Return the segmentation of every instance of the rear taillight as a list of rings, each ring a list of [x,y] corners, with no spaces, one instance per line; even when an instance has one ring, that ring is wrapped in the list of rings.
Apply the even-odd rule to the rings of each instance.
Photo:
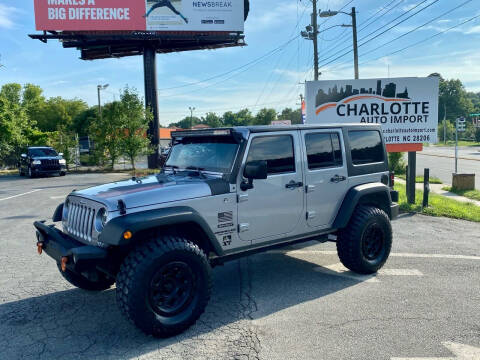
[[[394,171],[390,172],[390,184],[389,184],[392,189],[394,186],[394,172],[392,172]]]

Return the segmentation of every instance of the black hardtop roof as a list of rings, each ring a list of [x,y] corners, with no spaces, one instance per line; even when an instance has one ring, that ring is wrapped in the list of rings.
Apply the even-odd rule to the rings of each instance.
[[[203,129],[193,130],[181,130],[172,132],[171,136],[180,138],[198,136],[208,136],[229,135],[229,132],[222,134],[222,132],[230,131],[234,133],[240,134],[245,138],[247,138],[249,133],[273,132],[277,132],[297,130],[332,129],[330,128],[345,128],[353,130],[358,130],[368,128],[380,130],[381,126],[377,124],[340,123],[329,123],[327,124],[309,124],[287,125],[269,125],[247,126],[241,126]]]

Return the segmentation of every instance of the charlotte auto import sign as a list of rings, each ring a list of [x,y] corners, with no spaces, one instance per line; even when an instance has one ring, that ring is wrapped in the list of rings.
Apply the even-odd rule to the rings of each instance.
[[[427,78],[400,78],[353,80],[323,81],[306,82],[306,89],[307,123],[362,123],[381,124],[386,144],[437,143],[439,78],[435,77]]]
[[[244,0],[211,1],[203,0],[34,0],[36,26],[36,30],[67,31],[202,31],[223,31],[244,32]]]

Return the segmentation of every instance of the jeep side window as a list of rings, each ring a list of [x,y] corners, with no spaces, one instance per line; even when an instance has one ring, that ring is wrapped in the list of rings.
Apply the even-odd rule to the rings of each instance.
[[[305,135],[305,142],[307,155],[308,167],[309,170],[313,170],[322,168],[337,167],[342,166],[343,163],[339,137],[337,133],[310,133]]]
[[[384,160],[384,151],[380,134],[377,130],[364,130],[360,131],[348,131],[352,161],[354,165],[361,165],[365,164],[383,162]]]
[[[252,140],[247,160],[247,162],[262,160],[267,160],[267,167],[268,175],[291,172],[295,172],[295,162],[293,146],[293,138],[289,135],[282,135],[280,136],[266,136],[256,137]]]

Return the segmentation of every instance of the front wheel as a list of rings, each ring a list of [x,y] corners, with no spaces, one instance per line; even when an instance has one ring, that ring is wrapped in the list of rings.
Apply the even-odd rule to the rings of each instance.
[[[337,240],[337,250],[339,258],[344,266],[353,271],[362,274],[369,274],[374,273],[382,267],[388,258],[392,244],[392,230],[390,221],[388,215],[382,210],[376,207],[359,205],[355,210],[347,227],[339,232]]]
[[[205,254],[199,247],[186,239],[168,236],[153,240],[138,247],[129,254],[124,261],[117,276],[117,286],[116,295],[117,303],[126,317],[147,334],[163,338],[179,334],[195,323],[204,311],[209,300],[212,286],[211,269]]]

